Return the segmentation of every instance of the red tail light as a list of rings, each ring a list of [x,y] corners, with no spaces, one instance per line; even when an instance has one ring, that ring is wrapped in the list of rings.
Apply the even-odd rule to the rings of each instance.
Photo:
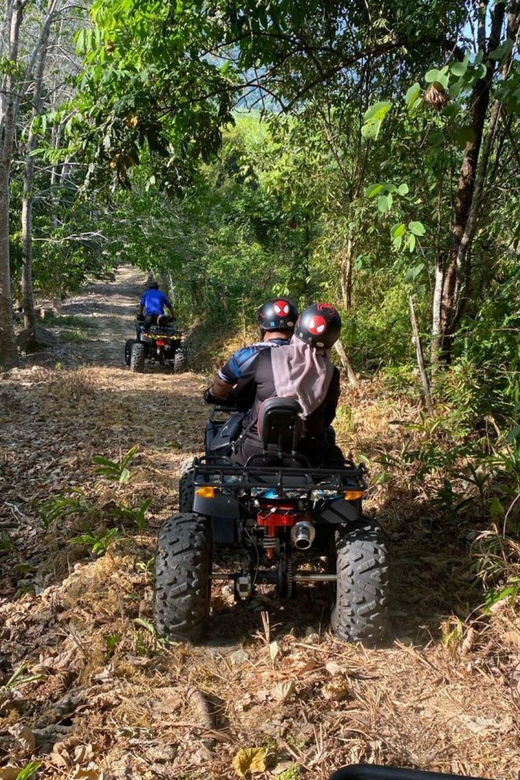
[[[156,342],[157,346],[165,346],[166,344],[166,340],[160,339],[159,338]]]

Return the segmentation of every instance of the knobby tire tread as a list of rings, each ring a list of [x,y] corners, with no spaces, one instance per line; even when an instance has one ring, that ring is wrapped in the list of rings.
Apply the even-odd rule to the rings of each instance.
[[[378,524],[369,518],[364,518],[354,525],[348,526],[336,532],[336,602],[332,612],[331,623],[334,633],[345,642],[361,641],[367,644],[375,644],[381,640],[385,634],[387,621],[388,581],[387,553],[382,531]]]
[[[145,349],[144,344],[137,342],[132,346],[130,358],[130,367],[132,372],[137,373],[143,373],[145,365]]]
[[[202,516],[192,513],[182,513],[171,517],[160,528],[155,563],[154,617],[158,632],[172,639],[195,642],[201,639],[206,628],[209,616],[211,559],[211,533],[209,521]]]

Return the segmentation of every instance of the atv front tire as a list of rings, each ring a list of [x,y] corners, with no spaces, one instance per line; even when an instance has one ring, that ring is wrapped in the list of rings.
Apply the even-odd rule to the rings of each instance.
[[[211,570],[211,530],[209,522],[205,517],[192,513],[184,513],[170,517],[160,528],[155,563],[154,615],[156,626],[160,634],[175,640],[196,642],[201,638],[207,626],[211,589],[209,577]]]
[[[125,364],[130,367],[132,346],[136,343],[137,343],[135,339],[128,339],[125,344]]]
[[[144,344],[137,342],[132,345],[131,349],[130,360],[130,368],[132,372],[137,373],[143,373],[145,365],[145,349]]]
[[[187,513],[192,512],[193,508],[195,489],[193,471],[193,469],[187,469],[181,476],[179,482],[179,511],[182,513]]]
[[[346,642],[359,641],[369,644],[374,644],[381,640],[385,632],[387,619],[388,583],[387,551],[380,526],[370,518],[364,517],[354,525],[349,525],[336,532],[336,599],[331,618],[332,629],[339,638]]]

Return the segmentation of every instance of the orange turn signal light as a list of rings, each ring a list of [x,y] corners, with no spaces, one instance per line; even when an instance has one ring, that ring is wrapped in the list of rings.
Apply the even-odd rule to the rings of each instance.
[[[347,490],[344,494],[344,498],[347,500],[356,500],[360,498],[362,498],[363,494],[364,491],[360,490]]]
[[[197,495],[201,497],[210,499],[214,498],[217,492],[216,488],[211,486],[204,487],[200,487],[195,491]]]

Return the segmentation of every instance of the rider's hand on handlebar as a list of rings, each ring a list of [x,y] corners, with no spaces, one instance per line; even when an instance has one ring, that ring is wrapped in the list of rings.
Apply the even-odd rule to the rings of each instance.
[[[213,395],[210,390],[210,388],[207,388],[203,393],[203,398],[206,403],[211,404],[219,404],[220,400],[214,396]]]

